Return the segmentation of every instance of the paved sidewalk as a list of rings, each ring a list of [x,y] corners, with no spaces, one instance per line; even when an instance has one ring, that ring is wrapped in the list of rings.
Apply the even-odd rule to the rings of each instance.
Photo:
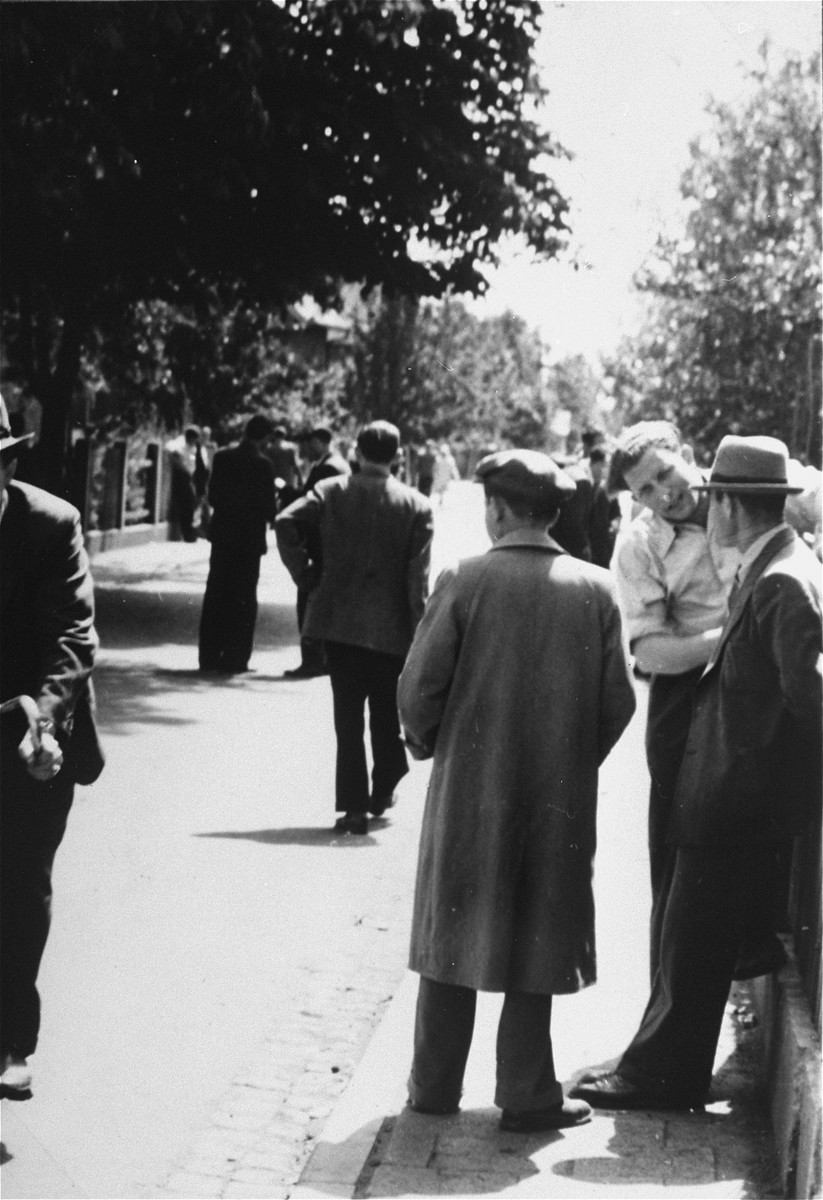
[[[780,1197],[771,1139],[760,1097],[757,1038],[745,990],[738,987],[731,999],[719,1049],[713,1093],[716,1099],[703,1113],[595,1113],[592,1123],[574,1130],[528,1136],[501,1133],[498,1126],[499,1111],[488,1103],[494,1075],[493,1050],[500,997],[481,996],[461,1113],[447,1119],[423,1116],[404,1108],[417,979],[408,974],[347,1091],[336,1108],[291,1198],[461,1195],[594,1198],[719,1197]],[[565,1059],[577,1039],[568,1021],[574,996],[568,1006],[557,1004],[560,1020],[555,1021],[557,1060]]]

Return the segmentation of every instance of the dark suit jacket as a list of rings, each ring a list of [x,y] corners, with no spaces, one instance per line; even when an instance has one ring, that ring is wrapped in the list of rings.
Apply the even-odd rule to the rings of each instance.
[[[94,702],[90,679],[98,640],[94,625],[93,587],[76,508],[46,492],[24,483],[11,482],[8,487],[8,505],[0,526],[0,701],[24,694],[34,697],[41,715],[53,721],[65,756],[63,772],[78,782],[89,783],[104,765],[94,722]],[[2,719],[2,752],[15,754],[26,727],[20,713]]]
[[[208,500],[213,509],[209,530],[210,541],[214,544],[223,547],[231,547],[239,552],[260,556],[267,552],[267,528],[275,518],[276,506],[273,468],[269,459],[259,452],[255,444],[244,439],[236,445],[218,450],[214,455],[208,492]]]
[[[350,468],[347,462],[338,454],[331,452],[312,465],[307,476],[302,490],[304,495],[308,494],[319,481],[339,475],[350,475]]]
[[[689,737],[678,781],[669,840],[677,845],[730,845],[786,838],[801,831],[820,795],[822,686],[821,681],[821,595],[819,562],[792,530],[781,528],[765,546],[742,583],[714,656],[697,685]]]
[[[327,479],[279,515],[275,526],[281,558],[300,587],[310,561],[311,535],[318,533],[322,544],[323,571],[310,597],[303,629],[304,635],[358,646],[402,657],[407,651],[427,598],[433,521],[430,504],[421,493],[390,477],[370,472],[367,465],[358,473]]]

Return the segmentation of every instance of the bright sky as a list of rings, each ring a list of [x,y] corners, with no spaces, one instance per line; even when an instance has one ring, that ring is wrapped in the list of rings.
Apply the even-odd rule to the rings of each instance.
[[[512,248],[503,267],[493,277],[488,296],[473,308],[481,314],[512,309],[541,331],[554,358],[581,352],[594,361],[600,351],[611,350],[623,332],[631,332],[638,312],[629,287],[632,275],[654,243],[656,230],[677,212],[679,177],[689,161],[689,141],[709,124],[704,108],[708,95],[730,100],[745,90],[743,65],[755,65],[763,38],[768,34],[776,54],[789,49],[808,55],[821,45],[821,9],[817,0],[713,0],[544,0],[545,15],[536,57],[550,92],[544,115],[548,129],[575,155],[573,162],[556,164],[555,180],[572,203],[573,245],[585,267],[576,273],[568,263],[534,264],[527,254]]]

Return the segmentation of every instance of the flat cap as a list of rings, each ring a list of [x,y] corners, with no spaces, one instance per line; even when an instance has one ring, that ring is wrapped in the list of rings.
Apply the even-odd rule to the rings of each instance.
[[[557,503],[575,492],[575,482],[547,455],[538,451],[523,449],[512,449],[493,453],[483,458],[476,467],[476,478],[481,481],[494,481],[512,494],[525,500],[551,504]]]

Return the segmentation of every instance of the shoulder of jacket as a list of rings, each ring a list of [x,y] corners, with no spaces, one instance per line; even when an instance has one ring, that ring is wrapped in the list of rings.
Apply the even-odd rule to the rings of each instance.
[[[9,485],[9,493],[16,492],[22,499],[31,514],[62,522],[70,523],[79,522],[80,516],[78,509],[67,501],[33,485],[13,480]]]

